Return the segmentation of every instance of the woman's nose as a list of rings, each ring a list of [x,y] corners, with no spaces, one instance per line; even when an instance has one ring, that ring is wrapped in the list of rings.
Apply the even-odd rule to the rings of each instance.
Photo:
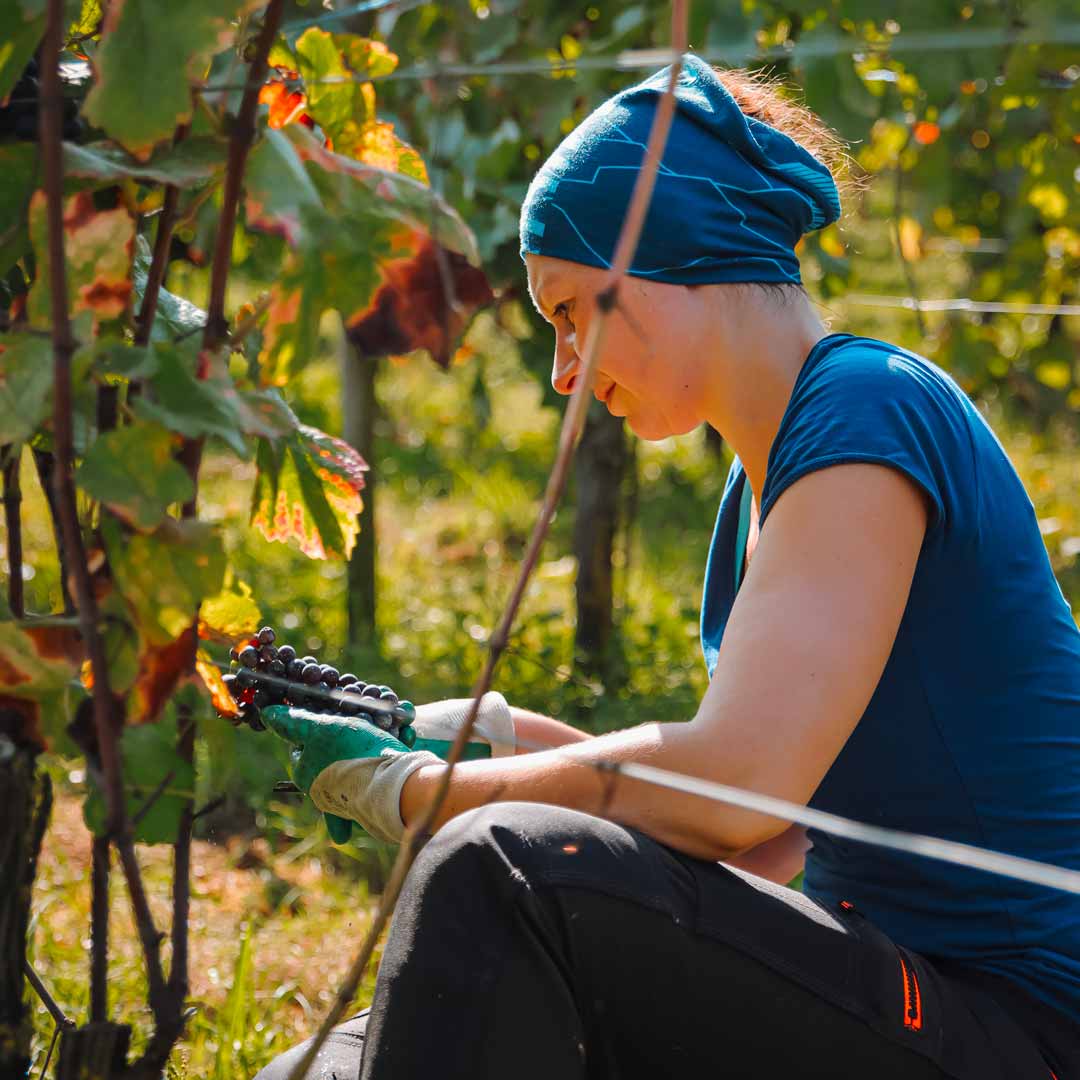
[[[552,385],[556,392],[567,396],[572,393],[578,374],[579,358],[573,345],[560,339],[556,347],[552,373]]]

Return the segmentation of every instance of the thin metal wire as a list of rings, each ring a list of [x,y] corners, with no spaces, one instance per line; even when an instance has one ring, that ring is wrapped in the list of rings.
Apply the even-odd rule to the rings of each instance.
[[[758,48],[751,39],[702,49],[696,54],[709,63],[815,59],[841,55],[861,55],[982,49],[1021,44],[1066,45],[1080,43],[1080,23],[1063,23],[1016,31],[999,28],[969,29],[949,32],[911,31],[880,41],[856,40],[838,35],[764,49]],[[475,77],[522,76],[572,76],[581,71],[604,72],[651,70],[674,62],[672,49],[627,49],[615,54],[578,58],[574,60],[515,60],[476,64],[455,64],[415,65],[374,77],[361,75],[339,76],[310,81],[306,85],[329,85],[341,83],[416,80],[465,79]],[[196,89],[213,92],[237,89],[238,83],[206,83]]]
[[[852,293],[842,298],[843,302],[863,307],[888,308],[927,312],[964,311],[979,313],[1001,313],[1023,315],[1080,315],[1080,304],[1032,304],[973,300],[969,298],[958,298],[926,300],[911,296],[895,296]]]
[[[660,768],[636,763],[594,763],[597,769],[640,780],[658,786],[764,814],[846,839],[964,867],[1080,895],[1080,871],[1004,853],[960,842],[868,824],[796,803],[733,786],[703,780]]]

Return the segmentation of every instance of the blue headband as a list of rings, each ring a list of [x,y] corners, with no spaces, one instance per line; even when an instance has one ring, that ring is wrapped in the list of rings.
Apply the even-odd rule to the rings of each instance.
[[[839,195],[829,170],[797,142],[767,124],[745,115],[708,64],[692,54],[686,54],[676,88],[676,111],[631,274],[676,284],[727,282],[800,282],[799,264],[793,249],[803,234],[836,221],[840,213]],[[667,67],[605,102],[565,139],[533,178],[522,208],[520,222],[521,250],[607,269],[643,156],[655,109],[670,79]]]

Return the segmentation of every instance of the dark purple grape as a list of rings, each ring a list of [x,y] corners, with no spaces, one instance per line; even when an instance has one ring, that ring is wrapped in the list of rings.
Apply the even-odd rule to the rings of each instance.
[[[272,644],[263,644],[258,650],[260,660],[264,663],[268,664],[277,657],[278,651]]]
[[[352,717],[360,714],[361,708],[359,700],[354,697],[346,696],[340,701],[340,710],[344,715]]]
[[[259,631],[257,635],[259,643],[263,645],[270,645],[275,641],[276,637],[275,631],[269,626],[265,626]]]
[[[255,668],[259,659],[259,654],[257,649],[253,646],[249,645],[240,651],[238,657],[241,664],[248,668]]]
[[[393,724],[393,718],[388,714],[374,714],[373,723],[382,730],[389,730]]]
[[[243,667],[236,674],[236,685],[241,689],[245,689],[255,684],[256,680],[254,672],[249,668]]]
[[[305,664],[318,663],[318,661],[316,657],[308,655],[301,658]]]
[[[279,677],[284,677],[287,671],[286,664],[281,661],[279,652],[279,657],[271,661],[268,666],[269,673]]]
[[[316,663],[308,663],[303,667],[300,678],[306,685],[315,685],[321,681],[321,666]]]
[[[340,678],[340,674],[337,669],[330,665],[322,665],[320,673],[321,675],[321,681],[331,688],[335,687],[339,684]]]
[[[256,732],[264,731],[266,728],[265,724],[261,721],[259,710],[253,706],[249,706],[245,711],[243,718],[251,729]]]
[[[379,699],[381,695],[381,690],[379,686],[374,684],[366,684],[361,691],[363,697]]]
[[[240,689],[237,685],[237,676],[233,674],[227,674],[223,676],[223,682],[229,692],[234,699],[237,697]]]
[[[273,699],[273,695],[265,688],[260,687],[256,690],[252,704],[258,709],[265,708],[275,703]]]
[[[393,690],[383,690],[380,696],[382,701],[388,701],[394,704],[399,703],[399,697]]]
[[[344,673],[339,676],[338,682],[338,686],[343,688],[354,684],[359,681],[356,675],[352,673]]]
[[[287,677],[291,680],[299,680],[306,665],[302,659],[294,659],[287,664]]]
[[[278,648],[277,658],[287,665],[296,658],[296,649],[290,645],[286,644]]]

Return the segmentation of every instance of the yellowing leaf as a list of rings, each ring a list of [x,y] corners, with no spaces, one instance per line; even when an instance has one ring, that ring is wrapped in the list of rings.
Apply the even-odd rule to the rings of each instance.
[[[368,466],[356,451],[343,441],[310,427],[302,426],[291,437],[276,447],[265,441],[261,442],[257,457],[259,469],[253,501],[252,523],[268,541],[293,543],[310,558],[325,559],[331,554],[349,558],[359,529],[358,517],[363,505],[361,495]]]
[[[214,707],[220,715],[227,717],[239,717],[242,712],[223,681],[222,673],[204,650],[199,649],[196,654],[195,666],[198,674],[210,695]]]
[[[135,234],[135,222],[124,207],[98,211],[89,192],[80,192],[67,199],[64,205],[63,225],[69,310],[73,314],[88,310],[96,321],[117,319],[126,311],[132,292],[131,273]],[[46,199],[43,191],[36,191],[30,202],[30,231],[39,269],[28,299],[28,316],[32,325],[45,329],[51,324],[46,213]]]
[[[261,624],[260,609],[253,599],[250,586],[240,581],[237,591],[228,589],[204,601],[200,608],[199,636],[203,639],[231,643],[238,639],[252,636]]]

